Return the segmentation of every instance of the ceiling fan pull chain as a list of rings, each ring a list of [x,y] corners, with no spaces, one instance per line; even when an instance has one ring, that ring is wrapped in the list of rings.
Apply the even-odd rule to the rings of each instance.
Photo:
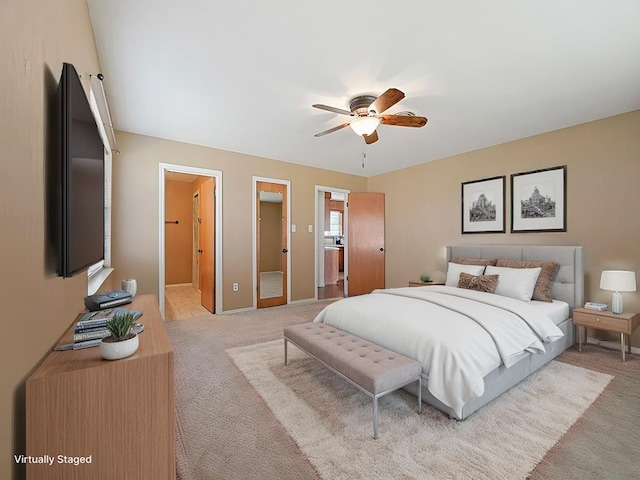
[[[362,159],[362,168],[365,168],[366,150],[366,143],[363,144]]]

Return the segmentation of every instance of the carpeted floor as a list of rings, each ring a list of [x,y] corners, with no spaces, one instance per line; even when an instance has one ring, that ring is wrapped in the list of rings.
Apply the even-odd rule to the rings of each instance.
[[[311,320],[328,302],[324,301],[276,307],[234,315],[211,315],[166,323],[167,329],[175,349],[177,458],[178,476],[181,480],[221,479],[317,479],[318,474],[283,426],[225,352],[230,348],[261,343],[281,338],[283,326]],[[640,469],[640,459],[636,452],[640,439],[640,356],[630,355],[626,363],[622,363],[617,352],[588,345],[581,355],[572,349],[559,357],[560,361],[609,374],[615,377],[606,389],[551,449],[528,476],[533,479],[633,478]]]
[[[402,391],[395,392],[380,399],[379,440],[372,440],[372,410],[371,399],[295,347],[290,347],[289,364],[284,366],[282,340],[228,349],[228,354],[294,439],[323,479],[383,480],[397,478],[417,478],[427,480],[438,480],[449,477],[483,479],[510,478],[524,478],[612,380],[613,376],[559,362],[553,362],[462,422],[455,421],[430,406],[425,406],[422,416],[417,414],[416,397]]]

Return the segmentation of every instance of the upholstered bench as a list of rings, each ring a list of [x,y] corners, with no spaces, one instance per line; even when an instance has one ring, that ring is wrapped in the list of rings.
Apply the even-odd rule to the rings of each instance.
[[[418,382],[418,413],[422,412],[421,387],[421,377],[422,367],[419,362],[333,327],[321,323],[310,322],[284,328],[284,361],[287,366],[287,346],[289,342],[311,356],[373,398],[373,438],[378,439],[378,398],[414,382]]]

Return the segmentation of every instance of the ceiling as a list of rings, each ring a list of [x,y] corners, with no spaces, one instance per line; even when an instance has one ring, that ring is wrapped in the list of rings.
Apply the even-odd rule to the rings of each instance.
[[[88,0],[107,96],[115,129],[365,176],[379,174],[473,150],[630,111],[640,109],[640,3],[636,0],[503,0],[417,1],[367,0],[304,2],[292,0],[217,0]],[[378,143],[368,145],[348,128],[316,139],[314,134],[348,121],[348,117],[312,108],[311,104],[320,103],[346,109],[351,98],[361,94],[379,95],[392,86],[405,92],[406,98],[384,113],[410,111],[430,119],[426,126],[418,129],[380,125]]]

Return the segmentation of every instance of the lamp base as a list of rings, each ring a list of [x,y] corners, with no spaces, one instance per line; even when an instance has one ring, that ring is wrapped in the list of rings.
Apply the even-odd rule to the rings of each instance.
[[[623,312],[623,301],[622,294],[619,292],[614,292],[612,298],[612,304],[611,308],[612,312],[618,314],[622,314]]]

